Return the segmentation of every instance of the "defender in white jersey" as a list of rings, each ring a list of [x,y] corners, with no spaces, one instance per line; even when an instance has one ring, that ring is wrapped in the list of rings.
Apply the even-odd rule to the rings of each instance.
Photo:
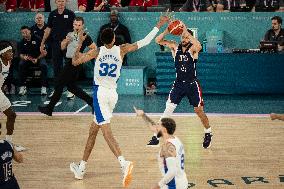
[[[169,21],[168,16],[162,16],[156,26],[144,39],[132,44],[124,44],[119,46],[115,46],[115,35],[113,29],[107,28],[102,31],[100,38],[104,45],[98,49],[94,49],[82,54],[78,53],[81,47],[82,41],[84,41],[85,36],[81,33],[79,35],[80,41],[72,63],[75,66],[89,61],[93,59],[96,59],[94,70],[93,96],[94,110],[94,119],[89,131],[89,135],[82,160],[81,160],[79,165],[71,162],[70,167],[71,171],[75,174],[75,178],[79,179],[83,179],[83,174],[84,176],[87,161],[94,146],[97,134],[100,128],[102,131],[105,139],[113,153],[117,157],[121,167],[123,178],[122,184],[125,188],[129,185],[132,179],[132,175],[133,163],[125,160],[117,143],[112,133],[110,126],[110,122],[113,110],[115,107],[118,97],[116,90],[122,64],[122,60],[127,53],[135,51],[149,44],[157,34],[160,27]]]
[[[152,187],[152,189],[188,189],[188,182],[186,174],[184,165],[185,159],[185,154],[184,147],[181,141],[177,137],[173,135],[175,131],[176,125],[175,121],[170,118],[162,118],[157,124],[146,115],[143,110],[139,110],[134,107],[137,116],[141,116],[147,124],[149,124],[150,129],[157,134],[157,136],[163,138],[164,142],[158,155],[158,162],[160,170],[163,176],[161,180]]]
[[[16,117],[16,114],[12,108],[11,104],[9,100],[5,95],[2,90],[2,85],[3,87],[4,82],[8,75],[11,62],[13,58],[13,49],[10,43],[6,41],[1,41],[0,44],[0,94],[0,111],[4,113],[7,117],[6,127],[7,131],[6,138],[7,141],[12,142],[12,136],[14,129],[14,125]],[[20,146],[15,146],[16,151],[24,151],[25,149],[24,147]]]

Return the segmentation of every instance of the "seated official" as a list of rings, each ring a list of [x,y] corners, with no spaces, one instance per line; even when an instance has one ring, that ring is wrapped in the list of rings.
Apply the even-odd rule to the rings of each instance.
[[[284,29],[281,28],[282,24],[282,18],[278,16],[275,16],[271,19],[272,23],[272,29],[268,30],[265,35],[264,40],[265,41],[270,41],[277,42],[278,44],[278,51],[284,51]]]
[[[19,72],[19,80],[20,86],[19,95],[24,95],[27,93],[26,84],[26,80],[29,67],[36,65],[40,66],[41,74],[41,86],[42,84],[41,92],[42,96],[47,94],[47,65],[44,57],[46,56],[46,52],[41,54],[40,49],[41,40],[40,38],[36,36],[31,34],[31,30],[28,26],[24,26],[22,27],[21,28],[21,34],[23,38],[19,46],[20,55]]]

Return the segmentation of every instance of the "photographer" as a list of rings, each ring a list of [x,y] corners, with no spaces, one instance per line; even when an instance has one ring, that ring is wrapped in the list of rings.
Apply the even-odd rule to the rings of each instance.
[[[101,12],[108,12],[110,11],[110,7],[121,7],[121,0],[96,0],[94,8],[94,11]]]

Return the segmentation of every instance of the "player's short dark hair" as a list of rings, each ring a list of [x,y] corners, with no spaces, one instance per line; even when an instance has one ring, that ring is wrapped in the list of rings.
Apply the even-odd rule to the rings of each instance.
[[[171,118],[162,118],[161,121],[162,126],[165,127],[168,133],[168,134],[172,135],[175,131],[176,127],[176,125],[175,121]]]
[[[84,20],[83,17],[78,17],[80,16],[77,17],[73,20],[77,21],[81,21],[82,23],[83,24],[84,24]]]
[[[275,16],[270,19],[272,20],[277,20],[278,24],[282,24],[282,18],[279,16]]]
[[[103,44],[110,44],[113,40],[114,36],[114,32],[112,28],[107,28],[103,30],[100,36],[100,39]]]
[[[10,46],[13,48],[12,44],[10,42],[5,40],[1,40],[0,43],[0,51]]]
[[[188,29],[187,30],[193,37],[193,33],[194,34],[192,30]]]
[[[31,31],[30,27],[26,26],[22,26],[20,30],[23,31],[21,30],[27,29]]]

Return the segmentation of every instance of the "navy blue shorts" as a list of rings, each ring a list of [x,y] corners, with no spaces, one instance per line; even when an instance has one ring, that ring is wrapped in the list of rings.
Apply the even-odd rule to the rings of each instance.
[[[6,182],[6,183],[2,185],[0,183],[0,188],[3,189],[20,189],[20,188],[15,177],[12,177],[11,179]]]
[[[186,96],[188,99],[190,104],[195,107],[204,106],[204,104],[202,96],[202,90],[198,81],[188,82],[179,82],[175,81],[169,95],[169,100],[170,98],[171,103],[177,104],[177,105],[181,102],[182,98]]]

